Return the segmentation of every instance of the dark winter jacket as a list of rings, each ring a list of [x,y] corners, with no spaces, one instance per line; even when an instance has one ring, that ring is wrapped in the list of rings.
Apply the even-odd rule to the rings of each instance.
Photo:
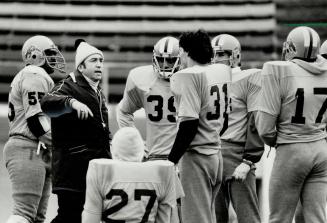
[[[51,123],[53,150],[53,158],[52,162],[53,174],[53,191],[64,190],[70,190],[84,192],[86,187],[86,176],[89,160],[96,158],[110,158],[110,133],[108,123],[108,110],[106,106],[104,95],[98,87],[98,94],[92,89],[82,74],[80,74],[77,70],[55,86],[50,93],[43,97],[41,103],[42,111],[51,117]],[[71,108],[69,101],[73,98],[88,106],[92,112],[94,116],[84,120],[78,119],[76,111]]]

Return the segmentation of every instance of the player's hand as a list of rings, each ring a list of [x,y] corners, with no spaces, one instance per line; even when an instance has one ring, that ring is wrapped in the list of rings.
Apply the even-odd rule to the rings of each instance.
[[[71,107],[75,110],[77,111],[77,115],[79,119],[84,120],[86,120],[89,116],[93,117],[93,113],[92,112],[87,105],[84,104],[76,100],[73,100],[71,104]]]
[[[239,181],[243,181],[242,182],[246,179],[247,175],[251,169],[251,168],[248,164],[242,163],[240,165],[236,167],[232,176],[233,176],[235,180]]]
[[[45,147],[50,147],[52,145],[51,132],[52,131],[49,131],[47,132],[43,135],[39,137],[39,141],[43,143],[44,146],[45,144]]]

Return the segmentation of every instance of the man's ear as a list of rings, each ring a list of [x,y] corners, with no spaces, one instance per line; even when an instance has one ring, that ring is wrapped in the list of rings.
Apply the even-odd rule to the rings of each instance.
[[[85,67],[84,63],[80,63],[82,64],[78,65],[77,70],[81,73],[84,71]]]

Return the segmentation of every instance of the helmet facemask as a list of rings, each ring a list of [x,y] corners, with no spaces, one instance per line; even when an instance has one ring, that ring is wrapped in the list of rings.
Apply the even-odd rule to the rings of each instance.
[[[39,67],[43,67],[48,73],[52,73],[55,69],[61,72],[65,72],[65,59],[51,39],[45,36],[36,35],[26,40],[22,48],[22,56],[23,60],[26,65],[34,65]]]
[[[212,58],[212,62],[213,64],[220,63],[227,64],[229,67],[231,63],[230,59],[231,57],[231,52],[229,52],[219,49],[214,49],[214,57]],[[228,65],[227,63],[228,61]]]
[[[241,65],[241,46],[239,42],[234,36],[227,34],[220,34],[212,39],[211,44],[213,48],[214,52],[214,56],[212,60],[212,63],[222,63],[227,65],[233,68],[238,67]]]
[[[283,43],[282,57],[282,60],[286,60],[287,61],[291,60],[295,57],[297,52],[296,49],[296,48],[294,44],[291,40],[289,40]]]
[[[180,58],[179,56],[175,56],[165,55],[159,56],[154,53],[153,58],[153,66],[154,68],[161,78],[167,79],[170,78],[173,73],[177,72],[180,68]]]
[[[181,59],[180,61],[181,52],[179,47],[179,43],[177,39],[173,37],[168,36],[161,39],[156,43],[154,47],[152,60],[153,68],[160,78],[167,79],[169,79],[172,75],[173,74],[181,69]]]
[[[65,72],[65,60],[63,56],[60,51],[56,48],[51,48],[44,50],[45,58],[47,65],[51,68],[59,71],[63,73]]]
[[[214,56],[212,60],[213,65],[214,64],[217,63],[221,63],[226,64],[226,61],[228,61],[228,63],[227,65],[233,68],[236,67],[240,66],[240,60],[241,60],[240,56],[240,52],[238,49],[232,50],[234,51],[228,50],[220,50],[214,49]]]
[[[320,55],[326,59],[327,59],[327,41],[326,39],[323,43],[322,45],[321,43],[320,52],[318,53],[322,54]]]
[[[282,55],[282,59],[288,61],[294,59],[300,59],[308,62],[312,62],[316,60],[317,56],[320,46],[320,40],[319,36],[316,31],[309,27],[301,26],[293,29],[288,35],[283,45]]]

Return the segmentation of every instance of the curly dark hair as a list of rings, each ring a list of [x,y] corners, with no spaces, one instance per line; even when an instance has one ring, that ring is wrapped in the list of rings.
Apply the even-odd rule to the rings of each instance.
[[[182,47],[185,52],[187,52],[191,59],[192,59],[198,63],[203,64],[205,64],[210,63],[213,56],[213,50],[211,44],[210,38],[208,34],[205,30],[201,29],[199,29],[199,30],[191,32],[184,32],[180,37],[179,43],[180,47]]]

